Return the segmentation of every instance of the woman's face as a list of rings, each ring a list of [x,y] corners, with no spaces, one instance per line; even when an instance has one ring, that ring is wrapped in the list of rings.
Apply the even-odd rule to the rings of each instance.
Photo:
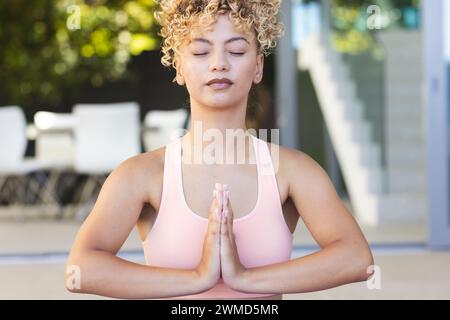
[[[246,106],[247,99],[252,83],[258,83],[262,80],[263,66],[263,54],[257,54],[256,40],[253,33],[243,33],[236,30],[226,14],[218,15],[212,30],[197,34],[192,40],[188,40],[180,49],[181,55],[177,71],[177,82],[181,85],[186,84],[191,100],[196,104],[211,107]],[[228,78],[233,84],[224,86],[216,85],[208,85],[209,81],[216,78]]]

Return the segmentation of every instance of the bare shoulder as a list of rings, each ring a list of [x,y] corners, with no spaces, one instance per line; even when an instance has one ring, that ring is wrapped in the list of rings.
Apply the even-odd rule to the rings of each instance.
[[[285,171],[296,170],[296,171],[305,169],[310,168],[315,166],[319,166],[317,162],[304,152],[300,150],[295,149],[286,147],[273,143],[267,142],[268,146],[274,165],[278,165],[281,170]]]
[[[126,176],[132,178],[134,184],[139,187],[142,191],[146,193],[146,197],[149,203],[154,207],[154,202],[158,197],[157,195],[161,188],[164,169],[165,146],[158,149],[136,155],[124,161],[119,167],[125,177]]]
[[[313,187],[313,184],[317,185],[318,180],[327,180],[328,176],[325,171],[320,165],[319,163],[306,153],[300,150],[286,147],[272,143],[268,143],[268,145],[276,171],[286,180],[289,186],[289,190],[294,185],[298,188],[306,187],[308,188]]]
[[[125,175],[131,178],[144,181],[151,177],[158,175],[163,167],[164,160],[164,151],[165,147],[149,152],[138,154],[127,159],[120,164],[113,172],[121,175]]]
[[[161,147],[161,148],[151,151],[139,154],[132,157],[126,160],[126,162],[129,162],[130,167],[134,167],[140,174],[156,174],[160,173],[164,166],[165,147]]]
[[[276,143],[266,142],[269,150],[280,195],[280,199],[283,205],[289,200],[290,194],[290,190],[292,187],[292,179],[293,181],[292,171],[299,171],[299,157],[301,156],[301,152],[297,150],[288,148],[277,144]]]
[[[280,158],[280,162],[287,166],[290,165],[314,165],[314,164],[318,165],[316,161],[303,151],[297,149],[285,147],[274,143],[267,142],[269,149],[272,154],[276,154],[278,148]]]
[[[138,200],[143,204],[147,203],[153,207],[158,206],[159,194],[161,191],[164,163],[164,157],[165,147],[163,147],[152,151],[138,154],[125,160],[116,167],[110,174],[105,182],[103,189],[107,191],[115,190],[117,192],[127,194],[130,199],[132,198]]]

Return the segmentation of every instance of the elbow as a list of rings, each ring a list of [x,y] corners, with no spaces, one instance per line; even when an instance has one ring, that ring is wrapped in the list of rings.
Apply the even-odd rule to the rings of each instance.
[[[74,259],[70,256],[66,264],[64,276],[64,283],[66,290],[72,293],[86,293],[82,290],[81,281],[81,269],[82,271],[81,263],[81,259]]]
[[[369,277],[373,274],[374,270],[374,259],[371,251],[369,247],[359,250],[355,258],[355,263],[354,261],[355,266],[354,271],[355,282],[367,281]]]

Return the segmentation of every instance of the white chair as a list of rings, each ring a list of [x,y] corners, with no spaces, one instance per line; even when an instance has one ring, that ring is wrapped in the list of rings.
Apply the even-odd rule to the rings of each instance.
[[[80,200],[81,206],[76,215],[82,221],[90,211],[95,201],[98,187],[102,185],[107,174],[114,170],[121,162],[141,152],[139,133],[140,129],[139,114],[139,105],[134,102],[127,102],[125,103],[97,104],[78,104],[73,107],[73,112],[76,118],[74,134],[75,144],[74,170],[78,173],[88,175],[88,179],[81,193]]]
[[[147,113],[144,120],[143,137],[144,147],[145,151],[151,151],[162,147],[168,144],[175,135],[179,135],[188,117],[188,109],[177,109],[175,110],[152,110]]]
[[[73,133],[75,125],[75,116],[70,113],[58,113],[43,111],[39,111],[34,116],[34,124],[36,131],[36,144],[35,142],[36,157],[41,160],[51,162],[54,167],[59,167],[65,169],[72,167],[74,159],[74,144]]]
[[[15,106],[5,106],[0,108],[0,168],[8,168],[6,167],[14,168],[20,171],[18,164],[21,162],[26,150],[27,141],[26,136],[26,120],[22,108]]]
[[[37,111],[34,116],[34,123],[32,127],[34,133],[33,138],[35,141],[35,153],[37,159],[48,164],[52,168],[49,172],[47,185],[49,190],[66,191],[72,187],[74,175],[66,175],[72,171],[74,159],[74,139],[73,137],[75,125],[75,116],[71,113],[59,113],[43,111]],[[56,191],[52,193],[56,194]]]
[[[36,180],[32,178],[28,179],[27,174],[50,168],[48,164],[32,158],[24,158],[27,144],[26,131],[26,120],[23,110],[17,106],[5,106],[0,108],[0,200],[6,200],[10,203],[13,198],[12,204],[16,205],[25,198],[27,186],[36,195],[47,204],[58,205],[55,196],[48,188],[46,184],[42,189]],[[23,210],[21,210],[22,220],[24,219]]]

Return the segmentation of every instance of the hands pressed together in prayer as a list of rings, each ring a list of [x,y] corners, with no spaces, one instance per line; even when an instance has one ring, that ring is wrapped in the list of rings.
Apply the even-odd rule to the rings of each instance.
[[[208,227],[203,248],[202,258],[196,270],[199,274],[202,280],[205,281],[205,286],[209,288],[213,287],[221,276],[226,284],[233,289],[240,287],[240,283],[243,279],[246,269],[242,264],[239,259],[238,253],[233,231],[233,213],[229,196],[230,194],[226,184],[223,185],[216,183],[208,219]]]

